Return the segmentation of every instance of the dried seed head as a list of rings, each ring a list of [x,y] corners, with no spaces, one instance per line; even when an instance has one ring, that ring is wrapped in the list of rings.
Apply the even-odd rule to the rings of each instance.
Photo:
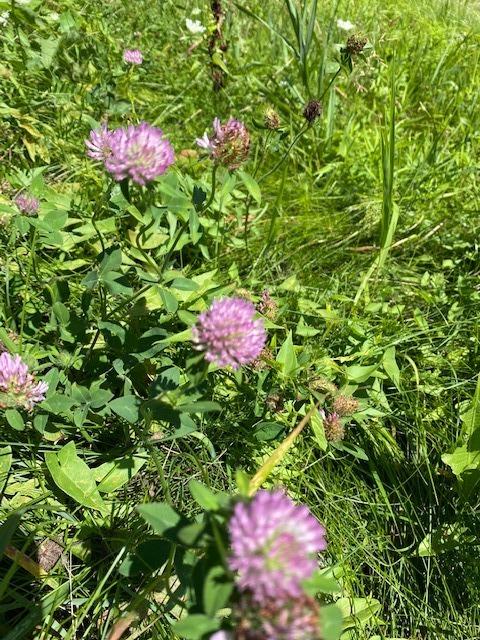
[[[359,36],[354,34],[349,37],[347,41],[345,49],[347,53],[351,56],[355,56],[362,53],[368,41],[367,38]]]
[[[321,115],[322,111],[322,106],[319,100],[313,99],[308,102],[305,107],[303,113],[304,118],[306,119],[309,124],[313,124],[316,119]]]
[[[357,399],[351,396],[338,395],[334,400],[333,405],[334,412],[341,416],[351,415],[358,409],[359,403]]]
[[[323,391],[331,395],[335,395],[338,390],[335,384],[330,381],[324,377],[320,377],[310,382],[309,386],[311,390]]]
[[[264,347],[262,351],[258,357],[253,361],[252,366],[257,371],[263,370],[269,368],[268,360],[273,360],[274,356],[272,350],[268,347]]]
[[[284,406],[284,400],[282,396],[278,393],[272,393],[267,396],[265,403],[268,408],[272,411],[278,413],[282,411]]]
[[[278,306],[276,302],[271,296],[268,290],[264,290],[262,293],[262,298],[257,307],[258,311],[269,319],[273,321],[276,317],[278,309]]]

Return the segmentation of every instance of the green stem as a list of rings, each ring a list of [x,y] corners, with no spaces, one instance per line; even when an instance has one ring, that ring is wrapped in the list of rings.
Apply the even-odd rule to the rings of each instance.
[[[259,169],[262,164],[266,154],[269,144],[272,132],[272,130],[269,130],[266,135],[264,144],[261,152],[253,172],[252,177],[255,179]],[[245,207],[244,226],[244,236],[245,246],[248,250],[248,218],[250,206],[253,198],[249,195],[247,199]]]
[[[105,244],[103,238],[103,237],[98,226],[96,222],[96,212],[94,212],[91,219],[92,225],[94,228],[100,243],[102,251],[102,253],[105,253]]]
[[[33,266],[35,253],[35,247],[37,232],[34,228],[31,237],[30,256],[30,260],[28,266],[27,275],[25,284],[26,288],[26,291],[22,307],[20,328],[19,343],[19,351],[21,352],[22,347],[24,326],[25,321],[27,298],[29,294],[30,286],[31,274]]]
[[[302,135],[309,129],[310,125],[308,123],[299,131],[290,144],[285,153],[280,160],[276,163],[272,169],[258,179],[258,183],[262,182],[266,178],[276,171],[283,163],[287,158],[290,152]]]
[[[130,195],[129,182],[128,178],[126,178],[120,181],[120,187],[122,194],[129,204],[130,204]]]
[[[181,236],[185,229],[187,223],[181,222],[179,227],[174,238],[172,245],[165,256],[161,270],[162,275],[166,269],[169,261],[181,237]]]
[[[216,178],[217,170],[218,166],[215,164],[213,165],[212,174],[212,181],[211,179],[212,184],[210,196],[208,200],[206,202],[202,207],[200,211],[202,212],[208,208],[212,203],[214,199],[216,190]]]

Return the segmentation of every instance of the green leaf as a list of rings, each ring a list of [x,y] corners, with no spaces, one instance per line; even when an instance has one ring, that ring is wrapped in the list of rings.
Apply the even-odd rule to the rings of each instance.
[[[480,429],[480,375],[478,375],[476,389],[469,408],[466,412],[461,414],[461,419],[463,423],[463,430],[466,436],[471,436],[475,430]]]
[[[281,366],[281,373],[286,377],[293,377],[298,368],[298,364],[293,343],[292,333],[290,330],[277,355],[276,360]]]
[[[11,446],[8,445],[0,449],[0,492],[2,491],[7,481],[8,477],[11,467],[13,458]]]
[[[108,407],[115,413],[129,422],[134,424],[137,420],[138,422],[139,414],[140,399],[132,395],[128,395],[109,401]]]
[[[121,267],[122,261],[122,253],[121,249],[117,248],[111,248],[106,251],[103,257],[99,267],[99,275],[102,276],[109,271],[115,271]]]
[[[322,636],[323,640],[338,640],[342,632],[343,613],[334,603],[321,608],[321,620]]]
[[[173,631],[186,640],[199,640],[203,636],[218,629],[220,622],[202,614],[191,614],[175,623],[173,626]]]
[[[378,364],[365,366],[357,365],[350,366],[346,369],[346,373],[348,380],[353,382],[360,383],[364,382],[369,379],[378,368]]]
[[[145,521],[150,525],[155,532],[160,535],[170,529],[175,528],[182,522],[182,516],[169,505],[166,503],[150,503],[148,504],[137,505],[137,510]]]
[[[21,513],[16,513],[9,516],[1,526],[0,524],[0,559],[3,554],[20,522],[21,518]]]
[[[53,304],[52,309],[58,321],[63,325],[68,325],[70,318],[70,313],[67,307],[62,303],[62,302],[58,301]]]
[[[320,571],[316,571],[311,578],[303,582],[303,586],[307,593],[313,597],[317,596],[319,594],[324,593],[335,594],[341,592],[341,588],[337,580],[330,575],[326,575]]]
[[[312,337],[320,333],[320,330],[314,328],[306,324],[302,316],[297,324],[295,331],[296,335],[304,337]]]
[[[317,444],[322,451],[326,451],[328,447],[328,442],[325,434],[325,430],[322,417],[318,411],[312,415],[311,421],[311,425]]]
[[[45,462],[55,484],[63,491],[79,503],[83,505],[100,511],[105,512],[106,506],[98,491],[95,481],[93,473],[84,461],[79,458],[77,454],[74,442],[70,442],[60,449],[57,454],[50,452],[45,453]]]
[[[23,418],[21,414],[18,410],[14,409],[7,409],[5,412],[5,417],[10,426],[14,429],[22,432],[25,428],[25,423]]]
[[[221,405],[216,402],[210,401],[196,401],[198,402],[185,403],[177,406],[176,408],[179,412],[184,413],[199,413],[216,412],[220,412],[222,409]]]
[[[401,387],[400,375],[400,371],[396,361],[396,353],[395,346],[390,346],[392,347],[387,348],[383,355],[382,363],[385,371],[394,384],[399,391]]]
[[[468,470],[473,470],[480,467],[480,429],[476,429],[471,436],[467,444],[457,448],[450,454],[446,454],[442,455],[442,461],[451,467],[454,474],[457,476]]]
[[[238,170],[237,174],[247,189],[251,197],[259,204],[261,203],[261,191],[259,186],[255,179],[251,175],[246,172],[242,170]]]
[[[211,511],[216,511],[220,507],[216,496],[210,489],[203,484],[193,479],[191,479],[188,485],[191,494],[194,499],[204,510]]]
[[[163,539],[151,539],[141,543],[134,553],[129,554],[122,563],[119,568],[119,573],[124,576],[131,577],[143,573],[151,573],[161,568],[168,560],[172,547],[171,543]]]
[[[98,491],[107,493],[115,491],[129,482],[132,477],[143,467],[146,462],[146,458],[138,456],[125,456],[112,461],[106,462],[92,470],[96,481],[98,482]]]
[[[213,616],[222,608],[226,607],[233,590],[233,582],[227,576],[224,570],[221,566],[213,566],[208,572],[203,587],[203,598],[204,610],[208,616]]]
[[[464,535],[469,531],[466,527],[462,527],[459,522],[451,524],[444,525],[434,530],[425,537],[419,545],[417,549],[417,555],[421,557],[432,557],[466,544],[474,543],[476,537]]]
[[[268,441],[276,439],[285,429],[285,425],[280,423],[271,421],[272,422],[267,421],[265,422],[261,422],[256,425],[253,432],[255,438],[260,441]]]
[[[344,616],[343,625],[343,629],[363,627],[369,622],[376,618],[376,614],[381,610],[381,603],[373,597],[369,596],[365,598],[351,598],[347,597],[338,599],[335,604],[342,612]]]

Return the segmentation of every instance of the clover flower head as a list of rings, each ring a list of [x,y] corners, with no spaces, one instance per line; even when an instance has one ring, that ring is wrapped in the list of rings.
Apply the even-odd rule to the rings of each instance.
[[[143,62],[143,56],[141,51],[137,49],[132,50],[128,49],[123,52],[123,58],[124,62],[131,64],[137,65],[141,65]]]
[[[33,409],[34,405],[44,400],[49,385],[45,381],[36,382],[34,377],[29,371],[27,364],[25,364],[19,355],[12,356],[9,352],[3,351],[0,355],[0,408],[17,407],[22,407],[30,411]]]
[[[355,25],[350,21],[349,20],[337,19],[337,27],[342,30],[347,31],[354,29]]]
[[[326,548],[325,530],[305,505],[297,505],[282,491],[272,491],[260,490],[249,503],[241,502],[237,503],[229,523],[229,529],[232,553],[229,562],[230,568],[237,573],[236,584],[240,590],[250,593],[254,601],[261,605],[267,605],[274,600],[278,604],[289,602],[293,598],[299,598],[303,596],[302,582],[310,577],[317,566],[314,554]]]
[[[147,123],[143,122],[138,125],[131,125],[126,128],[119,128],[109,132],[104,125],[100,130],[91,131],[90,138],[86,143],[89,150],[88,155],[95,159],[102,160],[107,171],[111,173],[117,182],[128,178],[142,186],[166,172],[168,168],[174,161],[174,153],[172,145],[164,135],[162,130]]]
[[[15,203],[20,211],[21,212],[27,215],[33,215],[37,213],[40,205],[40,201],[32,195],[26,194],[19,194],[15,199]]]
[[[8,23],[10,15],[10,11],[2,11],[4,12],[0,13],[0,27],[5,27]]]
[[[213,135],[209,136],[206,132],[202,138],[197,138],[196,142],[198,146],[208,151],[213,161],[226,167],[230,170],[236,170],[247,159],[250,146],[250,137],[247,129],[243,123],[233,118],[229,119],[226,124],[222,124],[218,117],[213,120]]]
[[[113,133],[112,131],[108,130],[106,124],[102,124],[98,129],[92,130],[88,140],[84,140],[87,147],[87,155],[93,159],[103,161],[112,153],[112,148],[111,141]]]
[[[213,363],[220,367],[230,366],[235,369],[242,365],[252,363],[261,353],[266,341],[266,332],[261,318],[255,318],[255,307],[252,302],[239,298],[225,298],[214,301],[208,310],[199,315],[196,325],[192,328],[192,338],[196,349],[204,352],[205,361]]]
[[[198,20],[191,20],[190,18],[186,18],[185,22],[187,30],[193,34],[198,34],[203,33],[206,31],[206,27]]]

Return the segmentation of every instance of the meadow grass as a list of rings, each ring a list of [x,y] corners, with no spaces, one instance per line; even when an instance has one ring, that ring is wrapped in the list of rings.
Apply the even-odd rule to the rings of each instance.
[[[472,398],[479,369],[478,154],[480,119],[478,103],[480,10],[475,2],[351,1],[318,3],[314,33],[307,13],[304,28],[311,45],[301,52],[285,2],[228,1],[225,89],[213,92],[208,53],[184,27],[192,4],[180,2],[85,2],[47,2],[40,8],[45,21],[35,45],[18,32],[2,43],[0,106],[5,131],[2,175],[8,178],[37,164],[59,192],[81,193],[81,201],[94,200],[96,176],[84,159],[83,138],[104,113],[129,114],[162,126],[177,149],[190,149],[215,117],[239,116],[249,123],[260,120],[267,104],[277,109],[288,141],[303,127],[302,110],[307,100],[326,91],[321,121],[305,132],[278,169],[271,174],[288,143],[275,142],[259,171],[263,202],[250,204],[249,237],[245,244],[243,216],[230,212],[229,232],[235,241],[223,244],[220,258],[206,263],[240,279],[248,289],[272,289],[280,304],[283,319],[315,364],[314,375],[335,378],[341,365],[371,365],[393,346],[398,370],[397,385],[385,376],[355,385],[363,405],[377,412],[348,426],[347,437],[363,454],[342,448],[322,452],[312,431],[306,430],[272,477],[309,506],[328,528],[330,561],[341,563],[346,598],[376,598],[381,605],[376,622],[358,619],[346,638],[479,638],[478,501],[463,499],[440,456],[453,448],[461,430],[460,409]],[[125,581],[116,573],[125,556],[124,543],[143,531],[135,505],[150,499],[165,499],[191,514],[196,509],[186,487],[192,476],[216,489],[233,489],[236,467],[252,473],[273,447],[250,436],[256,392],[245,379],[241,390],[225,375],[225,385],[214,393],[225,410],[206,424],[202,437],[168,441],[149,449],[149,462],[135,479],[118,493],[112,528],[99,531],[94,514],[43,510],[42,499],[53,491],[43,481],[42,455],[56,446],[47,440],[35,445],[4,439],[17,451],[13,471],[16,483],[30,482],[17,506],[33,506],[22,534],[25,547],[44,536],[91,541],[66,548],[65,567],[57,570],[55,587],[32,585],[31,576],[5,558],[2,562],[0,629],[6,640],[26,638],[108,639],[115,618],[131,601],[142,622],[130,627],[124,638],[171,638],[170,622],[176,614],[165,590],[151,589],[150,578]],[[328,90],[329,62],[325,53],[339,37],[336,18],[350,19],[372,44],[372,52]],[[434,530],[458,522],[465,533],[456,546],[436,555],[418,555],[419,546]],[[111,57],[138,43],[148,61],[134,82],[111,73]],[[97,431],[91,439],[77,437],[77,447],[93,465],[103,447],[115,447],[117,434]],[[60,13],[62,40],[59,46],[51,39],[50,12]],[[210,3],[198,0],[199,20],[209,21]],[[298,332],[300,317],[316,332],[309,338]],[[185,153],[177,162],[195,173],[195,164]],[[52,255],[52,272],[69,257]],[[43,610],[31,609],[32,591]],[[34,322],[25,328],[30,339],[35,336]]]

